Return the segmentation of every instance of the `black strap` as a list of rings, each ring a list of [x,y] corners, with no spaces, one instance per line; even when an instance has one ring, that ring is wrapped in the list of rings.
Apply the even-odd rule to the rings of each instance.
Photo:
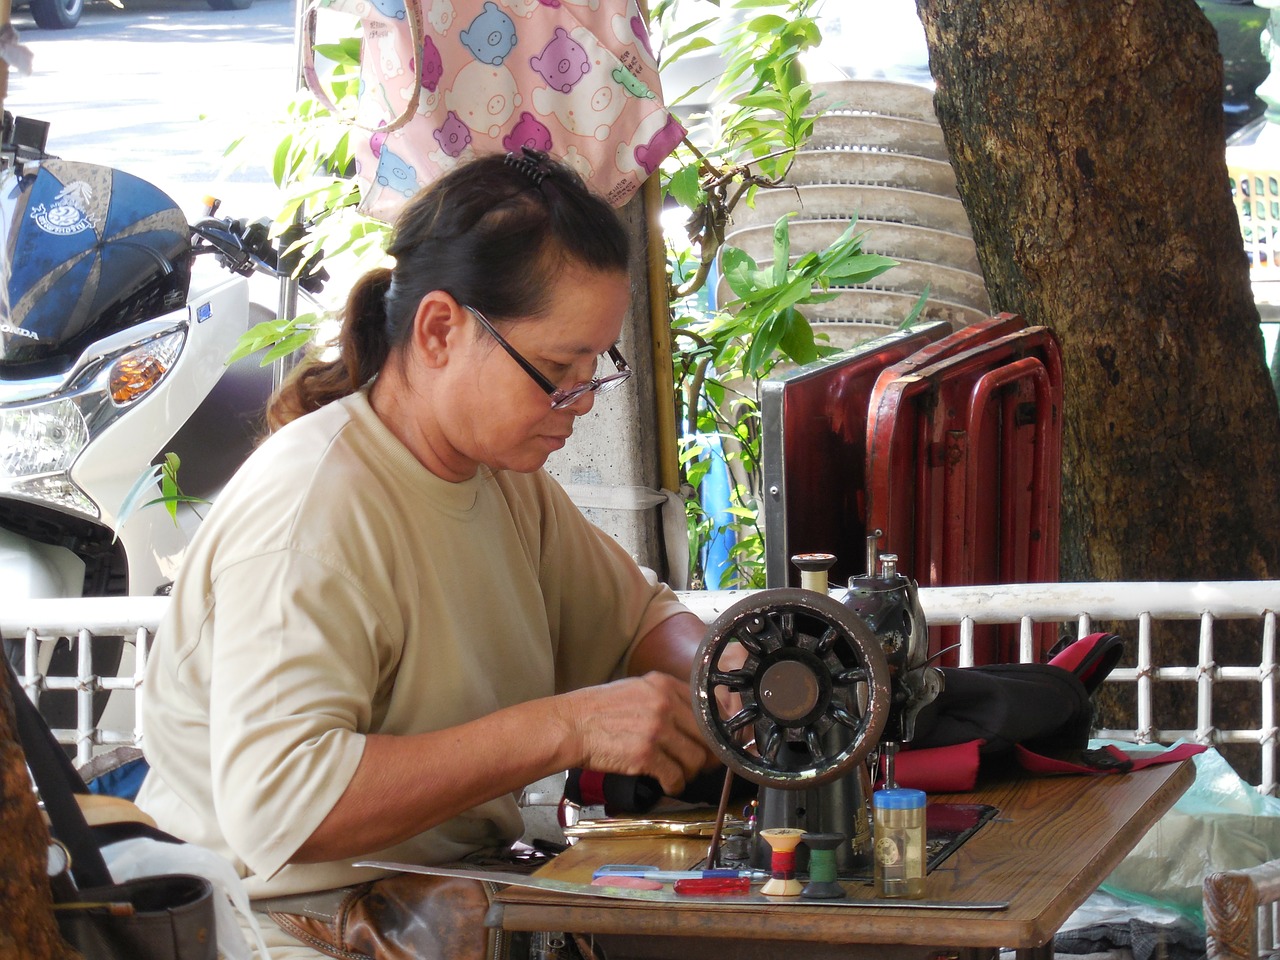
[[[71,873],[80,889],[110,885],[112,880],[74,794],[88,792],[83,780],[73,766],[42,716],[28,697],[11,665],[6,662],[6,669],[19,738],[31,773],[52,825],[52,834],[66,847],[71,859]]]

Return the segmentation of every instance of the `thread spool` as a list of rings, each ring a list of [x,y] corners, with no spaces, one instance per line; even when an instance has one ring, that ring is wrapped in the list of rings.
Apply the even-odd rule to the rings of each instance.
[[[760,836],[771,848],[771,878],[762,886],[761,893],[770,896],[800,896],[803,886],[795,875],[795,851],[804,834],[803,830],[796,828],[771,828],[760,831]]]
[[[801,572],[801,588],[821,593],[827,594],[829,589],[828,571],[834,564],[837,558],[833,553],[803,553],[791,556],[791,561]]]
[[[834,899],[846,897],[846,891],[837,879],[836,850],[846,840],[843,833],[805,833],[802,837],[802,841],[809,850],[809,881],[801,890],[801,897],[807,899]]]

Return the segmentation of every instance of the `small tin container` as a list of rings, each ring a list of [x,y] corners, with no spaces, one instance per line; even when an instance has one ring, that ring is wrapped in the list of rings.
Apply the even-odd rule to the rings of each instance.
[[[873,795],[873,826],[874,882],[878,897],[918,899],[924,896],[925,876],[925,818],[926,796],[923,791],[906,788],[876,790]]]

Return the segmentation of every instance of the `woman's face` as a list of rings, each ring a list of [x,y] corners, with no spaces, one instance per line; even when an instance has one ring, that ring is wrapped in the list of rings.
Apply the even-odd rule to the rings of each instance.
[[[529,473],[542,467],[549,455],[564,446],[573,430],[575,419],[591,410],[595,395],[589,392],[561,410],[552,410],[549,396],[474,318],[470,317],[443,369],[445,391],[434,391],[441,403],[433,405],[445,414],[438,424],[447,445],[448,463],[461,476],[471,476],[478,465]],[[600,374],[613,372],[613,366],[600,357],[617,342],[630,299],[630,279],[623,273],[600,273],[572,263],[560,271],[546,311],[540,316],[506,324],[491,318],[508,343],[557,387],[566,389]]]

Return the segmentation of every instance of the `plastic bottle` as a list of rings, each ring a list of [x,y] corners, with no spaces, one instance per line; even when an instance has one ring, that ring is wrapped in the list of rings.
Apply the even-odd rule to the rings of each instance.
[[[925,816],[926,796],[923,791],[906,788],[876,790],[873,797],[874,884],[879,897],[917,899],[923,897],[925,882]]]

